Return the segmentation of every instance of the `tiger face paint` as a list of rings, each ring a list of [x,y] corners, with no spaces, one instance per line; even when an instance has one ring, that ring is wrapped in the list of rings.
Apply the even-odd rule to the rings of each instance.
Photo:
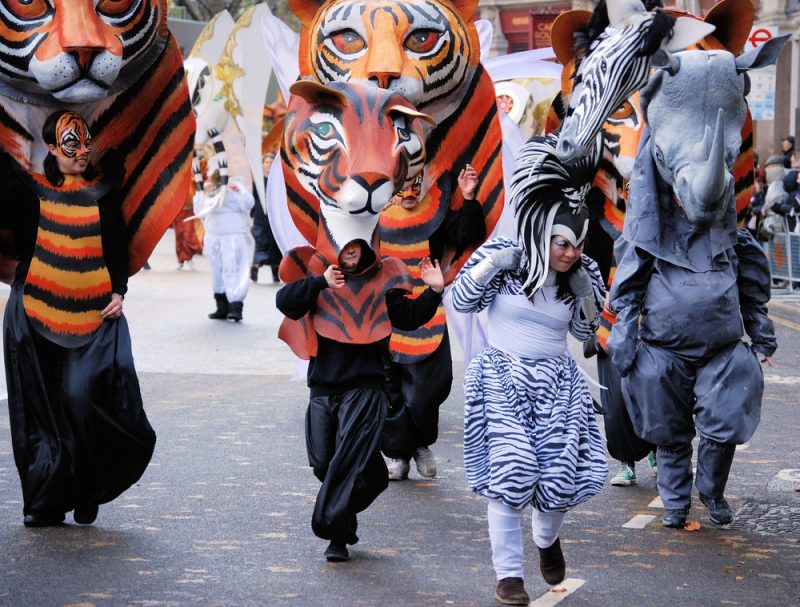
[[[92,145],[90,132],[86,123],[78,114],[71,112],[65,112],[59,118],[56,124],[56,144],[48,146],[49,150],[57,159],[61,172],[68,175],[82,173],[88,165]]]

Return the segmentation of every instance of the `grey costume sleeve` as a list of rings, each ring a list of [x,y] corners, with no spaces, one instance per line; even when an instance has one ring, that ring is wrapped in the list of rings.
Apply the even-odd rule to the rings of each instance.
[[[639,318],[654,265],[654,259],[650,254],[619,239],[617,249],[619,262],[613,281],[610,294],[610,310],[616,314],[616,320],[607,343],[607,348],[615,365],[623,377],[629,373],[634,361],[639,339]]]
[[[767,304],[771,294],[771,277],[768,260],[762,249],[746,229],[738,229],[735,250],[738,260],[737,284],[739,292],[740,308],[745,330],[751,339],[753,349],[758,352],[770,357],[778,349],[772,320],[768,316]]]

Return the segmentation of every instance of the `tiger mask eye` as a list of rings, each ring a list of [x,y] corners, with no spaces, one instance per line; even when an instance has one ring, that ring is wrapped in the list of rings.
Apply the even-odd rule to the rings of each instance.
[[[40,18],[48,14],[51,10],[49,3],[45,0],[5,0],[4,4],[11,13],[17,18],[25,20],[31,20]]]
[[[410,51],[415,53],[422,54],[432,51],[437,44],[442,34],[437,31],[429,29],[420,29],[412,32],[406,39],[404,43],[405,47]]]

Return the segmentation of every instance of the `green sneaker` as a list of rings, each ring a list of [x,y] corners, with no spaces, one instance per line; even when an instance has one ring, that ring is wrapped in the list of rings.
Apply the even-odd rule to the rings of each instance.
[[[611,485],[616,486],[629,486],[636,483],[636,475],[634,467],[631,464],[623,463],[615,476],[610,481]]]
[[[651,472],[652,470],[653,475],[657,475],[657,459],[655,451],[651,451],[648,455],[648,462]]]

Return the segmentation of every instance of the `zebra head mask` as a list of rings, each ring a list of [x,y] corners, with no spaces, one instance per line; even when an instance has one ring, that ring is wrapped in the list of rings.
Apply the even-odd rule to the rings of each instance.
[[[550,239],[555,235],[564,236],[574,246],[580,246],[584,241],[588,228],[588,212],[585,202],[601,151],[599,142],[575,164],[569,165],[560,161],[555,152],[558,139],[554,134],[543,137],[534,137],[521,147],[511,181],[511,203],[516,217],[519,242],[527,257],[527,276],[522,286],[530,297],[544,284],[549,268]]]
[[[607,0],[607,8],[610,25],[591,48],[584,50],[585,54],[578,67],[566,117],[563,122],[557,149],[558,157],[564,162],[573,162],[589,150],[605,122],[623,102],[646,83],[649,76],[653,57],[659,50],[674,51],[687,47],[714,31],[714,26],[697,19],[686,17],[675,18],[661,11],[648,12],[640,0]]]

